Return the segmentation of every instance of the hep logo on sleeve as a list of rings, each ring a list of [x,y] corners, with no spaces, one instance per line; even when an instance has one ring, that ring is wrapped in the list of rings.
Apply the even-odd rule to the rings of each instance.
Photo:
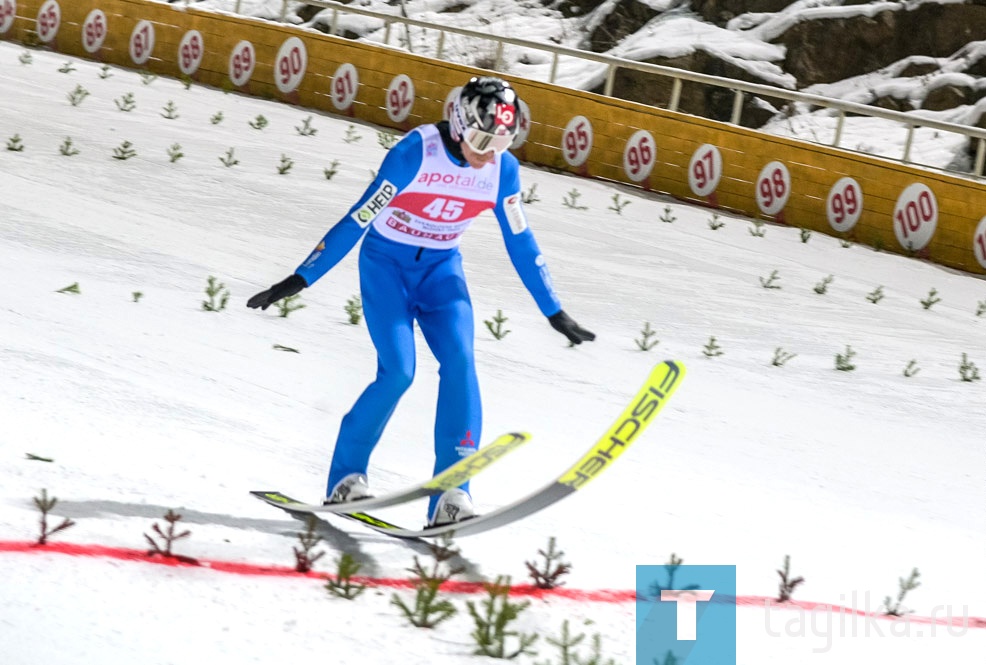
[[[683,665],[736,665],[736,615],[735,566],[690,566],[671,564],[665,566],[637,565],[636,638],[636,661],[638,665],[673,662]]]

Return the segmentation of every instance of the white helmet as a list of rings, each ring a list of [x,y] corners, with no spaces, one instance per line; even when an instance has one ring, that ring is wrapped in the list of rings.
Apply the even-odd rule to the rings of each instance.
[[[453,138],[466,143],[471,149],[480,154],[491,151],[502,153],[510,147],[516,137],[520,123],[520,112],[519,97],[507,81],[494,77],[474,77],[463,87],[452,108],[450,123]]]

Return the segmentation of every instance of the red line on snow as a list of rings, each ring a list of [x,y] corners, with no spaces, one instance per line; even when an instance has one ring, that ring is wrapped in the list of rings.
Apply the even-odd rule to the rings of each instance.
[[[42,545],[29,541],[0,541],[0,553],[58,554],[134,561],[175,567],[196,568],[241,575],[293,577],[327,579],[330,575],[320,572],[299,573],[292,567],[264,565],[205,559],[182,559],[151,554],[145,550],[58,542]],[[789,601],[782,603],[773,598],[761,596],[738,596],[735,600],[737,606],[762,607],[768,610],[778,610],[820,612],[860,616],[891,621],[905,621],[920,624],[986,629],[986,618],[947,615],[930,617],[910,615],[898,618],[854,608],[812,601]],[[582,590],[563,587],[544,589],[525,584],[511,586],[511,595],[534,598],[562,598],[586,602],[627,603],[636,601],[636,590]],[[406,578],[383,578],[353,577],[354,582],[374,587],[411,588],[414,582]],[[482,582],[449,581],[442,585],[442,590],[453,593],[470,594],[484,591]]]

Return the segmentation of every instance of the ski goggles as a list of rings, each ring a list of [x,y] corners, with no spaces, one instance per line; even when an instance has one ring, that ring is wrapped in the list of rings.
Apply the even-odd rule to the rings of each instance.
[[[512,144],[515,138],[511,133],[501,134],[496,134],[469,127],[465,132],[463,138],[464,142],[476,153],[481,154],[491,151],[500,154],[507,150]]]

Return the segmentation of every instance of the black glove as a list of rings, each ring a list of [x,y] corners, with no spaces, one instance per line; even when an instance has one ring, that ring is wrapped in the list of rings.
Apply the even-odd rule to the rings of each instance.
[[[571,343],[576,345],[580,344],[584,341],[593,341],[595,338],[595,334],[583,328],[567,315],[563,310],[547,318],[554,329],[566,336]]]
[[[268,289],[253,296],[247,301],[247,307],[254,309],[259,308],[265,310],[275,302],[282,299],[296,294],[308,286],[307,282],[298,274],[293,274],[281,282],[273,285]]]

